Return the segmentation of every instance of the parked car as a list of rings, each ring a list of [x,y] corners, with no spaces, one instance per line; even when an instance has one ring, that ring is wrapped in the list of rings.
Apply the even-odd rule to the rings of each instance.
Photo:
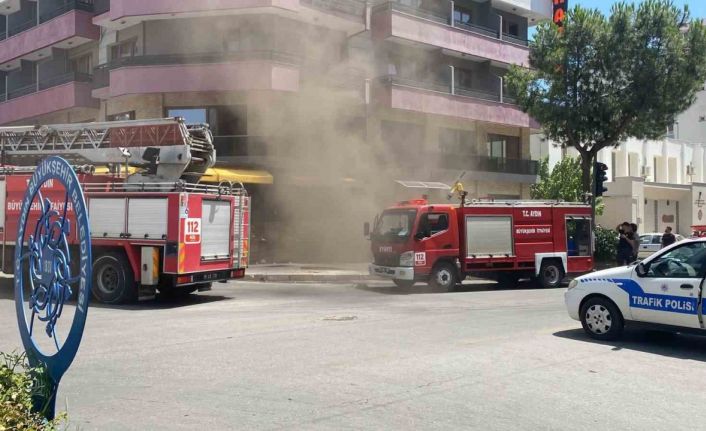
[[[640,242],[638,257],[646,257],[661,249],[661,243],[662,233],[646,233],[639,236]],[[675,234],[676,240],[678,242],[685,239],[682,235]]]

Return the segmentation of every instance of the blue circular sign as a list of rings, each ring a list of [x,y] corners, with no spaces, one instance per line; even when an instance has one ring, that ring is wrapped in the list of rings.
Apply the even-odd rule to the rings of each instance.
[[[31,362],[44,364],[56,386],[72,362],[78,350],[84,330],[91,291],[92,273],[91,237],[86,203],[78,178],[70,164],[62,158],[54,156],[41,161],[30,179],[21,206],[15,251],[14,284],[17,316],[19,328],[24,347]],[[70,302],[74,313],[65,338],[57,334],[57,327]],[[50,348],[42,347],[41,338],[49,341]],[[43,196],[42,190],[49,194],[49,199]],[[76,297],[75,308],[70,300]]]

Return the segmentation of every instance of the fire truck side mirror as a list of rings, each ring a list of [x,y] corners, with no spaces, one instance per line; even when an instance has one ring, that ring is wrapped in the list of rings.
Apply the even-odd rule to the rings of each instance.
[[[428,235],[427,236],[424,232],[420,231],[421,232],[417,232],[414,237],[416,239],[414,240],[420,241],[427,237]]]
[[[369,222],[365,222],[364,225],[364,235],[365,237],[369,237],[370,235],[370,224]]]

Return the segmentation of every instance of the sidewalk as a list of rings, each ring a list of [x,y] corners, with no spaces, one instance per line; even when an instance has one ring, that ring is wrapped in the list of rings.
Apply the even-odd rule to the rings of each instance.
[[[260,264],[252,265],[246,269],[245,280],[275,282],[343,282],[360,281],[373,279],[368,272],[368,263],[348,264],[305,264],[287,263],[285,264]]]

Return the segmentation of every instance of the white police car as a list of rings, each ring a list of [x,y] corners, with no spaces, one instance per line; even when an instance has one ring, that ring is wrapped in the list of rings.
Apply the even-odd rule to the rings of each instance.
[[[565,301],[570,316],[576,320],[580,320],[585,331],[593,338],[607,340],[618,338],[622,333],[625,324],[648,324],[676,331],[694,331],[706,333],[703,314],[704,280],[706,273],[706,238],[678,242],[661,250],[639,263],[595,272],[577,278],[571,281],[565,295]]]

